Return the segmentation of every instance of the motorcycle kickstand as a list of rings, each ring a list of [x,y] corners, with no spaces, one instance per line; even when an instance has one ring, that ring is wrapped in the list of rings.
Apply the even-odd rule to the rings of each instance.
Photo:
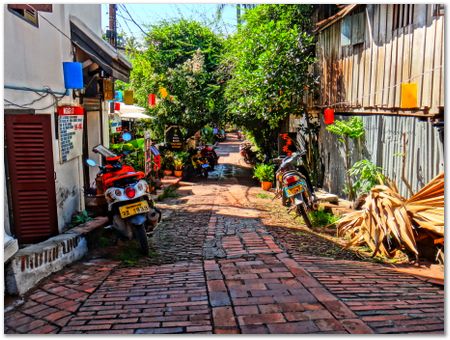
[[[274,201],[276,199],[281,197],[281,194],[277,193],[276,193],[274,197],[273,196],[272,201]]]

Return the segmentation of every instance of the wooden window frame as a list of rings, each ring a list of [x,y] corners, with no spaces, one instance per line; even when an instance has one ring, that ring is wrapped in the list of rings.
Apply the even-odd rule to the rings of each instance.
[[[53,12],[53,4],[8,4],[8,10],[13,14],[29,23],[35,27],[39,27],[39,16],[38,11],[46,12]]]
[[[38,11],[29,7],[27,9],[24,5],[19,7],[15,5],[9,5],[8,3],[8,10],[14,15],[20,18],[30,24],[36,27],[39,27],[39,20]],[[33,18],[30,18],[26,16],[27,12],[31,17],[32,14]]]
[[[343,47],[348,46],[352,46],[364,43],[364,39],[365,35],[364,33],[365,27],[365,14],[364,10],[360,10],[353,13],[343,18],[341,22],[341,46]],[[348,36],[344,34],[344,26],[348,31]],[[342,42],[345,38],[345,43]]]

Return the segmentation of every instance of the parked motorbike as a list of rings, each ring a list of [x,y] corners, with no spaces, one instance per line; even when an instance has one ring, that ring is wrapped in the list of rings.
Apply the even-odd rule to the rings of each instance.
[[[302,216],[307,227],[312,228],[311,222],[308,216],[308,212],[317,210],[316,199],[313,188],[307,173],[300,163],[301,158],[304,153],[295,152],[290,156],[283,159],[278,159],[281,163],[276,173],[276,197],[281,197],[283,205],[290,205],[291,209],[295,209],[298,215]]]
[[[216,141],[219,142],[224,142],[226,139],[226,135],[225,130],[222,129],[221,128],[215,136]]]
[[[145,180],[145,173],[136,170],[131,166],[122,163],[121,159],[125,155],[117,155],[112,152],[102,145],[97,145],[92,151],[100,154],[105,158],[105,166],[99,166],[100,170],[96,178],[97,191],[104,193],[108,206],[108,213],[112,222],[112,226],[125,237],[130,240],[134,237],[138,240],[142,251],[147,256],[149,252],[149,246],[147,234],[152,232],[157,225],[161,220],[161,211],[156,208],[149,192],[149,186]],[[86,161],[89,166],[96,166],[96,161],[89,159]],[[125,138],[130,140],[131,136]]]
[[[208,178],[208,174],[211,169],[211,167],[208,158],[202,155],[201,150],[197,150],[196,154],[194,154],[191,158],[192,165],[196,174],[205,178]]]
[[[237,134],[237,138],[238,140],[242,140],[243,137],[241,132],[239,130],[235,133]]]
[[[244,159],[244,161],[248,164],[256,164],[257,158],[257,154],[252,149],[252,145],[250,142],[246,141],[240,144],[240,154]]]
[[[207,159],[210,166],[209,170],[214,171],[215,166],[219,163],[218,162],[219,157],[215,151],[215,150],[217,148],[216,144],[211,146],[209,145],[199,146],[200,153],[201,151],[201,156],[206,158]]]

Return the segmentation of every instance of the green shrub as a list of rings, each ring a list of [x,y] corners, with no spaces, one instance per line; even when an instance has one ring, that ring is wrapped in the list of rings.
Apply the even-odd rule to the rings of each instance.
[[[377,166],[367,159],[363,159],[363,160],[356,162],[348,172],[350,176],[352,176],[356,178],[353,184],[353,189],[357,194],[361,194],[366,193],[375,185],[383,183],[385,178],[382,172],[382,168]]]
[[[322,208],[315,211],[310,212],[309,215],[310,220],[313,227],[322,227],[330,225],[336,223],[339,218],[336,216],[332,214],[327,212]]]
[[[270,164],[268,164],[260,163],[255,166],[254,171],[254,175],[253,177],[258,179],[259,181],[264,182],[272,182],[274,178],[274,166]]]
[[[83,210],[83,211],[73,216],[71,222],[71,226],[74,227],[85,223],[93,219],[88,215],[88,214],[86,210]]]

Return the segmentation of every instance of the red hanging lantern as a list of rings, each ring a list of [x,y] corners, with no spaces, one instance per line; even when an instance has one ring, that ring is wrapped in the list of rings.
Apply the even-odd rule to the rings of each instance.
[[[152,107],[154,107],[156,104],[156,95],[154,94],[149,94],[148,97],[148,105]]]
[[[324,111],[324,122],[326,125],[333,124],[334,122],[334,109],[330,108],[326,108]]]
[[[115,111],[119,111],[120,109],[120,103],[118,102],[114,102],[114,109]]]

